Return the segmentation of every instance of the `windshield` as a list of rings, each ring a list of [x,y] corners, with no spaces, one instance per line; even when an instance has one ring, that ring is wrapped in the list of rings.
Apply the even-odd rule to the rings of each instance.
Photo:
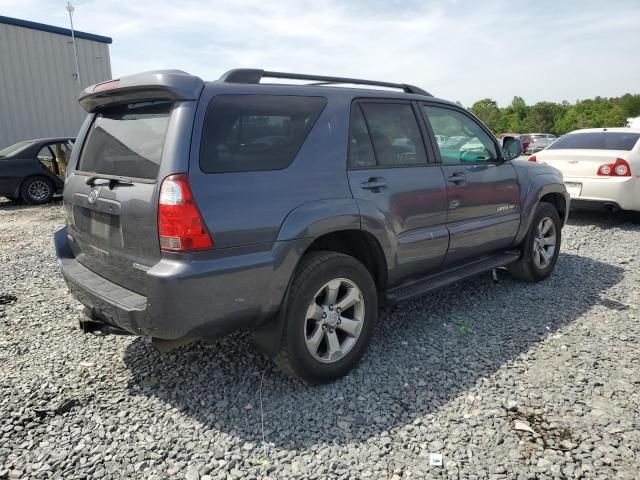
[[[560,138],[547,148],[548,150],[559,149],[588,149],[628,151],[632,149],[640,138],[640,133],[624,132],[589,132],[587,133],[580,133],[568,134]]]
[[[170,116],[171,104],[167,102],[146,102],[110,108],[97,114],[85,141],[79,161],[78,170],[86,172],[145,179],[155,179],[158,173]]]
[[[23,141],[12,145],[0,150],[0,157],[4,157],[18,153],[23,150],[34,144],[34,141]]]

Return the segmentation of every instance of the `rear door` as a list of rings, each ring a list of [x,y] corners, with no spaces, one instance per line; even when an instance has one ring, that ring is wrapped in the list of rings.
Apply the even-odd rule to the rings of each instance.
[[[160,252],[157,228],[157,205],[158,185],[162,178],[162,164],[171,163],[175,153],[175,145],[167,141],[167,137],[175,137],[178,124],[180,106],[167,101],[141,101],[123,105],[107,106],[94,115],[87,128],[75,168],[68,178],[64,194],[68,228],[71,239],[70,244],[79,262],[109,280],[139,293],[145,294],[144,273],[160,259]]]
[[[515,170],[510,162],[502,161],[495,139],[481,124],[464,110],[439,104],[422,103],[422,107],[429,129],[439,140],[435,145],[447,187],[447,223],[450,235],[450,243],[445,264],[450,265],[466,261],[482,255],[489,254],[508,247],[517,233],[520,221],[519,190]]]
[[[410,102],[373,100],[364,100],[352,103],[349,142],[349,167],[348,176],[351,190],[359,205],[362,212],[373,210],[384,216],[387,230],[391,230],[396,248],[396,265],[390,265],[390,284],[406,278],[424,275],[428,270],[440,267],[447,250],[449,240],[446,225],[446,188],[442,171],[433,161],[429,162],[427,153],[416,116],[417,110]]]

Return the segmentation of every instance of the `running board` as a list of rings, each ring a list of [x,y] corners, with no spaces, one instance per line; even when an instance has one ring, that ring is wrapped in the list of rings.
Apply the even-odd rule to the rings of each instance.
[[[457,267],[451,270],[436,273],[413,282],[395,287],[391,289],[387,292],[387,301],[390,303],[395,303],[406,300],[459,281],[491,270],[495,268],[502,267],[514,262],[520,258],[521,252],[519,251],[511,250],[463,265]]]

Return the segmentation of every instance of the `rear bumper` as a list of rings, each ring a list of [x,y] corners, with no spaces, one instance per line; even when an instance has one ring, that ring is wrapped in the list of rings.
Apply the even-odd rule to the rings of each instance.
[[[640,200],[637,195],[640,194],[640,179],[633,177],[603,177],[599,178],[583,177],[564,177],[564,183],[576,183],[581,185],[581,190],[579,195],[571,198],[571,206],[578,208],[614,209],[635,210],[640,210]]]
[[[80,264],[74,257],[68,244],[66,226],[55,232],[54,239],[59,266],[72,294],[89,310],[91,318],[123,329],[134,334],[169,340],[188,338],[215,338],[239,329],[257,326],[270,318],[277,312],[298,259],[307,242],[299,240],[276,243],[272,249],[239,255],[185,262],[164,258],[147,272],[147,297],[126,289],[102,277]]]

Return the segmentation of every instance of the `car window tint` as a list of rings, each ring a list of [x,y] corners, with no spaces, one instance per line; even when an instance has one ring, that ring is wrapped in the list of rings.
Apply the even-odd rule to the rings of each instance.
[[[380,103],[367,103],[361,104],[373,145],[378,166],[399,166],[427,164],[427,159],[422,139],[412,107],[408,104]]]
[[[460,112],[450,109],[423,105],[424,112],[433,130],[443,164],[474,163],[495,162],[498,158],[495,144],[492,138],[481,128],[479,124],[470,117]]]
[[[626,132],[584,132],[569,134],[561,137],[548,147],[547,150],[562,149],[593,149],[631,151],[640,138],[640,133]]]
[[[53,160],[53,156],[50,149],[49,150],[49,146],[45,146],[38,152],[37,156],[38,160],[47,162],[51,162]]]
[[[171,114],[172,104],[168,102],[142,102],[132,104],[109,107],[96,114],[83,146],[79,161],[78,170],[87,172],[153,180],[158,174],[167,130]]]
[[[349,140],[349,166],[353,168],[374,167],[376,162],[370,136],[359,104],[354,104],[352,108],[350,125]]]
[[[4,148],[0,150],[0,157],[3,157],[17,154],[29,147],[35,143],[32,141],[22,141]]]
[[[213,98],[208,107],[204,122],[200,152],[200,168],[207,173],[275,170],[285,168],[293,161],[327,102],[323,97],[284,96],[268,95],[220,95]]]

